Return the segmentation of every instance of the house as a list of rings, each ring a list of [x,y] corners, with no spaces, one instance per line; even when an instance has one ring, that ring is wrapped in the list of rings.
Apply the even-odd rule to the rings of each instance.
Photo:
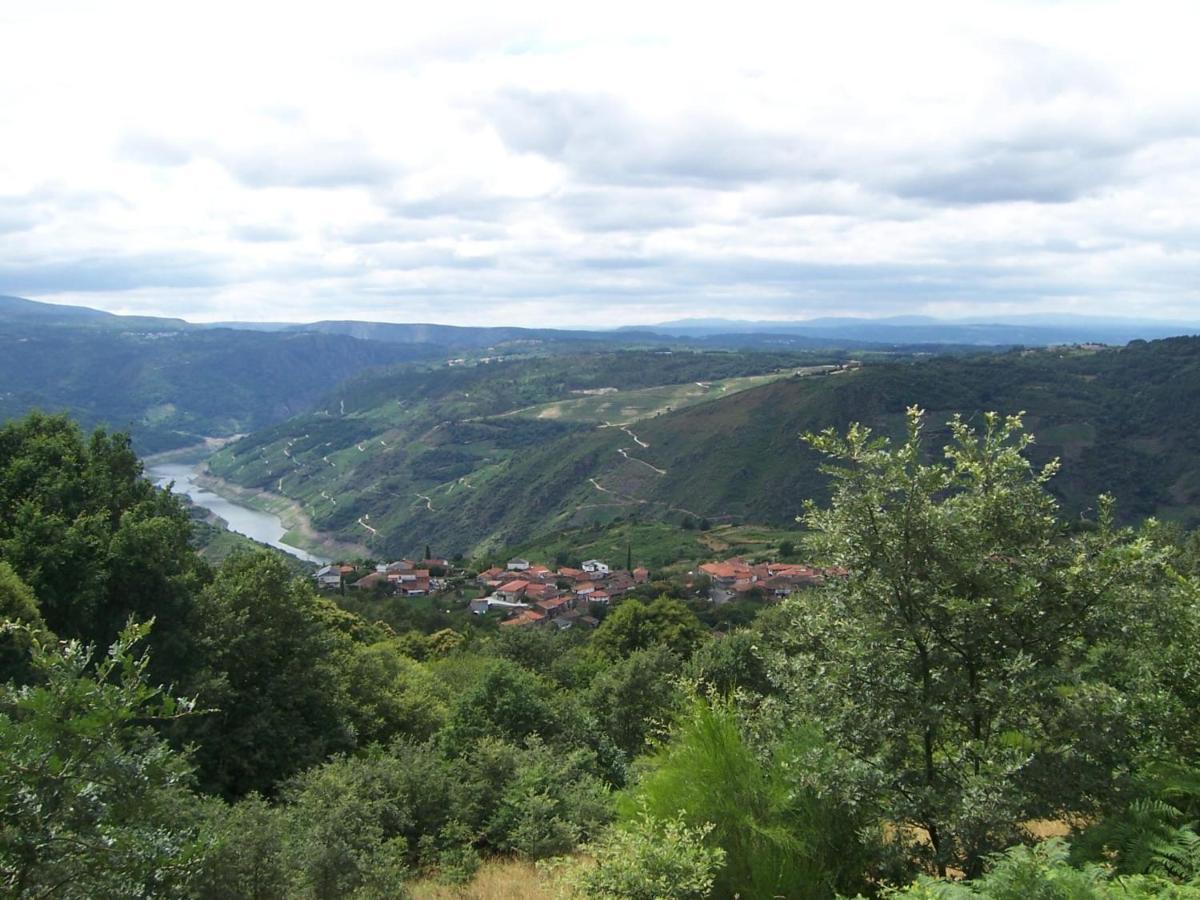
[[[510,618],[505,620],[500,623],[500,627],[527,627],[540,624],[546,620],[545,614],[539,611],[527,609]]]
[[[376,571],[367,575],[350,585],[352,589],[361,591],[366,590],[373,590],[382,585],[391,585],[385,572]]]
[[[529,583],[523,580],[513,580],[502,585],[496,591],[496,595],[505,600],[510,601],[516,601],[524,597],[526,591],[529,587]]]
[[[598,587],[592,582],[586,581],[578,583],[574,586],[574,593],[578,598],[586,600],[588,596],[596,591]]]
[[[632,573],[636,584],[643,584],[648,582],[650,578],[650,574],[649,570],[643,567],[636,567]]]
[[[552,584],[534,583],[527,583],[524,593],[525,599],[538,600],[551,599],[559,594],[558,587]]]
[[[510,571],[520,571],[522,572],[529,569],[531,565],[529,561],[521,558],[515,558],[508,561],[507,568]]]
[[[313,576],[319,589],[337,589],[341,587],[343,575],[341,567],[332,565],[326,565],[317,571]]]
[[[598,576],[602,578],[610,573],[609,565],[599,560],[593,559],[585,561],[581,564],[583,571],[594,577]]]
[[[431,585],[430,572],[424,569],[414,569],[409,571],[389,572],[387,576],[389,582],[393,583],[398,593],[407,596],[424,596],[430,592]]]
[[[511,612],[519,610],[525,610],[530,608],[528,604],[516,602],[509,602],[493,595],[488,597],[481,598],[471,601],[468,608],[474,614],[481,615],[495,609]]]
[[[554,618],[570,610],[571,598],[566,596],[537,601],[534,606],[549,617]]]
[[[608,604],[611,600],[611,596],[607,591],[601,590],[597,590],[590,593],[586,598],[588,603],[597,603]]]
[[[492,567],[479,573],[476,577],[476,582],[483,586],[490,586],[495,587],[502,583],[502,576],[506,575],[506,570],[498,567]]]

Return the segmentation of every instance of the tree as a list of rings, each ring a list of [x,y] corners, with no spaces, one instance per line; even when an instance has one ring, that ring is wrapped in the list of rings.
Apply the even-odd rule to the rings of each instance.
[[[601,653],[610,658],[622,657],[653,646],[663,646],[685,659],[705,638],[706,632],[693,613],[680,601],[663,596],[648,604],[632,599],[620,603],[602,622],[593,639],[593,646]]]
[[[157,680],[178,680],[191,662],[189,618],[193,596],[208,579],[208,567],[191,548],[192,523],[178,499],[142,478],[142,467],[126,435],[97,430],[87,440],[67,417],[35,413],[0,427],[0,554],[35,593],[46,625],[59,637],[107,646],[131,617],[140,621],[154,619],[152,666]]]
[[[722,849],[706,845],[705,839],[712,826],[690,827],[680,819],[662,821],[644,815],[626,828],[612,828],[584,851],[596,862],[578,861],[566,863],[561,874],[564,881],[580,895],[599,900],[702,900],[711,896],[716,872],[720,869],[724,858]]]
[[[832,502],[824,509],[810,503],[804,517],[826,562],[844,567],[849,574],[788,602],[783,651],[774,662],[798,714],[821,723],[844,754],[835,776],[864,801],[876,797],[898,840],[909,835],[917,852],[941,875],[951,866],[978,875],[986,855],[1025,837],[1021,822],[1093,815],[1129,774],[1139,736],[1128,722],[1132,682],[1114,683],[1140,666],[1126,664],[1162,632],[1167,607],[1157,603],[1152,589],[1163,582],[1163,556],[1144,539],[1113,529],[1110,503],[1102,501],[1100,519],[1092,532],[1067,536],[1045,487],[1057,464],[1035,471],[1022,454],[1031,441],[1017,416],[986,415],[979,434],[956,416],[943,462],[925,462],[920,410],[909,409],[906,440],[896,448],[855,424],[843,438],[830,430],[807,440],[836,463],[824,469],[833,479]]]
[[[657,732],[664,732],[681,693],[676,681],[680,668],[680,660],[665,647],[655,646],[635,653],[611,664],[599,673],[590,685],[587,704],[601,727],[619,749],[632,758],[645,750],[648,739]]]
[[[193,686],[203,705],[216,711],[192,723],[185,736],[199,743],[196,756],[203,785],[229,797],[256,791],[269,796],[277,782],[325,759],[330,753],[353,748],[353,733],[349,725],[345,670],[351,639],[329,624],[329,611],[306,581],[294,578],[277,555],[263,551],[229,557],[197,601],[197,633],[207,667]]]
[[[626,822],[646,814],[664,821],[677,817],[694,828],[710,823],[707,844],[721,849],[726,864],[716,877],[713,896],[770,900],[777,897],[830,899],[834,896],[851,896],[863,888],[867,856],[859,833],[863,824],[853,811],[826,792],[813,788],[814,760],[825,753],[813,728],[778,734],[764,747],[753,746],[742,733],[737,706],[729,698],[710,702],[697,698],[678,716],[670,737],[643,765],[643,777],[620,803]]]
[[[0,682],[16,679],[23,682],[31,673],[29,660],[33,642],[40,637],[43,641],[49,637],[40,614],[36,600],[31,589],[21,580],[7,563],[0,561]]]
[[[135,655],[133,647],[147,636],[148,624],[126,628],[103,657],[78,641],[45,646],[34,641],[32,663],[40,681],[31,687],[0,683],[0,893],[10,897],[60,897],[179,896],[193,875],[203,851],[198,835],[199,803],[190,790],[190,763],[155,734],[148,725],[189,713],[191,707],[146,684],[147,655]]]

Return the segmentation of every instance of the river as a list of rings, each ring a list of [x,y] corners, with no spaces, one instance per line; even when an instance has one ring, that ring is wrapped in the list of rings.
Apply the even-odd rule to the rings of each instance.
[[[282,540],[287,530],[278,517],[273,514],[246,507],[210,491],[196,484],[197,470],[201,464],[179,463],[161,463],[147,466],[146,471],[157,487],[164,487],[170,482],[174,482],[174,492],[188,496],[193,503],[210,511],[225,521],[229,529],[258,541],[285,551],[309,562],[324,564],[330,561],[286,543]]]

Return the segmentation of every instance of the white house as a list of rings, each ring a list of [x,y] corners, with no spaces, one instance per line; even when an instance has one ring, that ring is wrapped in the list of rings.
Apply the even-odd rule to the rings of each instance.
[[[595,575],[605,576],[609,574],[610,570],[608,565],[600,560],[594,559],[582,562],[581,566],[584,571],[590,574]]]
[[[527,560],[519,558],[515,558],[508,561],[507,565],[507,569],[511,571],[524,571],[530,569],[531,563]]]
[[[336,589],[340,587],[342,582],[342,574],[339,567],[331,565],[326,565],[317,571],[314,576],[318,587],[324,589]]]

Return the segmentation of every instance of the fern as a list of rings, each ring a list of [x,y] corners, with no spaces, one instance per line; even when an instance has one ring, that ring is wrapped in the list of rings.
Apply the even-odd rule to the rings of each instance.
[[[1200,809],[1200,770],[1180,767],[1159,767],[1153,774],[1147,786],[1148,796],[1134,801],[1124,810],[1107,818],[1084,832],[1073,849],[1072,857],[1076,863],[1088,860],[1110,862],[1121,875],[1149,874],[1188,884],[1200,883],[1200,827],[1197,822],[1197,813]]]

